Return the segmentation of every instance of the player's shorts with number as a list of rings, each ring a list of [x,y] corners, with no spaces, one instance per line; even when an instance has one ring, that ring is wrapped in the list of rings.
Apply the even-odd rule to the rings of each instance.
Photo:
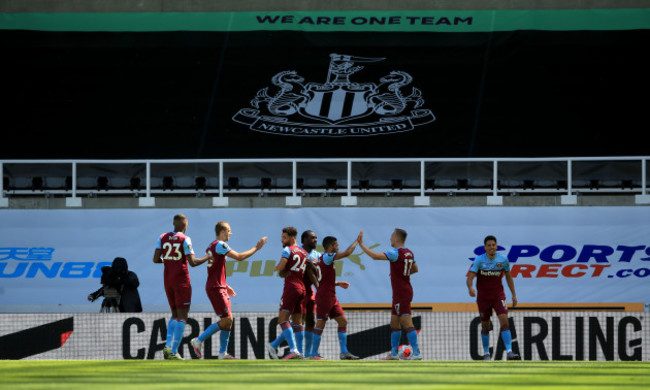
[[[169,284],[165,283],[165,290],[167,297],[169,303],[170,309],[174,310],[179,309],[189,308],[191,303],[192,289],[191,284]]]
[[[401,290],[398,292],[394,292],[392,300],[392,315],[396,315],[398,316],[411,314],[411,304],[413,297],[413,292],[412,288],[410,289],[406,288]]]
[[[498,315],[504,314],[508,313],[506,302],[505,294],[499,294],[499,295],[484,297],[480,295],[477,298],[477,303],[480,316],[482,320],[488,320],[492,314],[492,309]]]
[[[206,292],[209,299],[216,315],[220,317],[226,317],[230,316],[231,310],[231,302],[229,297],[225,288],[211,287],[206,287]]]
[[[330,318],[335,318],[343,316],[344,314],[343,310],[336,296],[328,298],[320,299],[316,300],[316,307],[317,319],[326,321]]]
[[[286,311],[290,313],[305,313],[305,298],[306,292],[303,287],[303,289],[299,289],[292,286],[285,286],[282,297],[280,303],[280,311]]]

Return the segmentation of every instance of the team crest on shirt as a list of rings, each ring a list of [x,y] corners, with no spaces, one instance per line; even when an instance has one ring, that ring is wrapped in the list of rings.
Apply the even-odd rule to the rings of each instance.
[[[496,266],[497,268],[501,268],[502,267],[502,263],[497,263]]]
[[[280,135],[309,136],[327,136],[331,137],[377,135],[410,131],[416,127],[435,121],[435,116],[429,109],[423,108],[425,102],[419,89],[414,87],[409,87],[413,79],[409,73],[402,71],[391,71],[376,82],[359,82],[350,80],[352,76],[365,68],[357,63],[377,63],[386,58],[371,58],[331,53],[325,83],[308,82],[294,70],[288,70],[277,73],[271,80],[273,87],[261,88],[250,102],[251,108],[242,108],[232,117],[233,121],[240,123],[255,131]]]

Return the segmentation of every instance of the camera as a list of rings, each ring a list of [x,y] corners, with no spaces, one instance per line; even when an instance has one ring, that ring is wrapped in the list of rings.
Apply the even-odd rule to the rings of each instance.
[[[137,289],[139,282],[137,276],[134,272],[128,270],[128,265],[125,258],[116,257],[111,266],[105,266],[101,268],[102,273],[101,280],[102,287],[96,291],[88,295],[87,300],[93,302],[103,295],[104,299],[100,311],[101,312],[141,312],[142,310],[140,299]]]
[[[119,308],[122,289],[123,291],[123,281],[127,275],[128,269],[126,266],[126,261],[121,261],[121,258],[116,258],[113,262],[113,266],[105,266],[101,268],[102,274],[100,281],[101,281],[102,287],[89,295],[87,299],[92,302],[93,302],[103,295],[104,299],[101,307],[100,312],[120,312]]]

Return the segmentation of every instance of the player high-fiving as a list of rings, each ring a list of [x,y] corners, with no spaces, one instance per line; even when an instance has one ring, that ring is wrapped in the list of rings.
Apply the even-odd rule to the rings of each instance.
[[[216,240],[205,250],[209,257],[207,269],[208,274],[205,289],[216,315],[220,318],[218,322],[211,325],[197,338],[191,339],[191,344],[198,357],[202,357],[202,342],[220,330],[220,348],[218,359],[233,359],[235,358],[226,352],[233,322],[230,297],[236,295],[234,291],[226,282],[226,256],[238,261],[245,260],[261,249],[267,241],[267,237],[261,238],[255,246],[244,252],[239,253],[229,247],[228,242],[232,234],[230,224],[221,220],[215,227]]]
[[[390,240],[392,249],[382,253],[374,252],[363,243],[363,231],[359,234],[358,242],[363,251],[374,260],[388,260],[390,264],[390,275],[392,291],[392,312],[390,324],[391,328],[391,353],[383,360],[398,360],[398,349],[401,336],[401,325],[406,331],[408,340],[414,352],[407,360],[423,360],[418,347],[417,332],[411,317],[411,302],[413,298],[413,290],[410,280],[410,276],[418,271],[418,267],[415,261],[412,251],[404,247],[407,234],[406,230],[396,228],[391,235]]]
[[[331,235],[323,239],[322,245],[324,249],[324,253],[320,257],[316,266],[318,271],[319,281],[319,287],[316,294],[317,319],[313,337],[312,350],[307,352],[312,359],[322,360],[318,352],[322,334],[327,320],[330,318],[334,319],[338,325],[338,336],[341,353],[340,354],[340,359],[345,360],[358,360],[359,357],[349,352],[347,348],[347,325],[348,323],[342,308],[336,296],[335,287],[339,286],[345,289],[349,288],[349,283],[341,281],[337,283],[336,278],[335,261],[342,259],[352,254],[358,243],[359,238],[352,243],[345,251],[339,252],[338,243],[337,239]]]

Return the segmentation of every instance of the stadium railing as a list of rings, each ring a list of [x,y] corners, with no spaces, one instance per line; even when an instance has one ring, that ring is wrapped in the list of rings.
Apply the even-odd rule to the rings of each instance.
[[[340,196],[342,206],[355,206],[357,196],[386,195],[413,196],[413,206],[428,206],[430,195],[461,194],[486,195],[487,205],[502,205],[503,194],[560,194],[562,204],[575,204],[577,193],[634,194],[636,204],[649,204],[647,160],[650,156],[627,156],[623,157],[500,158],[391,158],[259,159],[116,160],[0,160],[3,179],[0,183],[0,207],[7,207],[7,197],[43,195],[66,197],[66,205],[73,207],[81,205],[80,196],[130,195],[140,197],[139,206],[155,206],[155,196],[177,195],[184,196],[212,196],[214,207],[228,207],[228,197],[240,195],[286,196],[286,206],[301,206],[301,197],[314,195],[327,196]]]

